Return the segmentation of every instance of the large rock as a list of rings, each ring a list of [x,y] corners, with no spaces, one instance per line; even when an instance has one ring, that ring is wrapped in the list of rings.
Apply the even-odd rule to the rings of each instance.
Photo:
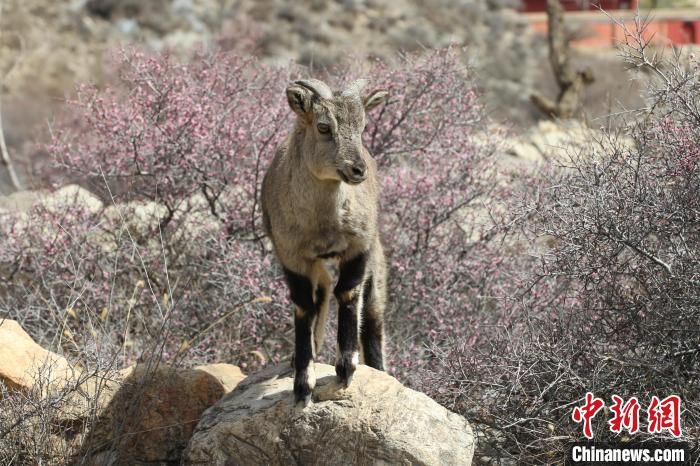
[[[628,137],[617,134],[608,134],[601,129],[590,128],[586,124],[576,120],[556,121],[543,120],[511,144],[507,151],[509,155],[533,162],[568,162],[572,157],[576,158],[581,152],[588,157],[594,156],[597,148],[602,148],[606,153],[616,149],[629,149],[635,146],[634,141]]]
[[[228,364],[208,364],[189,369],[176,368],[163,365],[152,367],[146,364],[119,370],[115,369],[90,372],[74,367],[65,358],[42,348],[14,320],[0,319],[0,384],[10,388],[10,393],[21,391],[23,396],[40,406],[52,406],[46,412],[14,413],[24,416],[24,432],[16,432],[19,443],[27,432],[39,432],[47,424],[64,428],[50,435],[52,445],[45,447],[45,453],[57,461],[69,452],[76,452],[73,462],[88,465],[101,465],[177,464],[203,412],[236,387],[246,377],[238,367]]]
[[[102,201],[95,195],[89,191],[77,185],[67,185],[49,194],[39,202],[48,210],[54,212],[62,212],[76,206],[90,213],[99,213],[104,207]]]
[[[313,394],[313,403],[304,409],[294,405],[292,391],[293,371],[285,366],[274,367],[249,378],[205,413],[197,427],[184,456],[185,465],[276,465],[299,464],[310,465],[401,464],[424,465],[470,465],[474,450],[474,435],[466,420],[442,407],[425,395],[404,387],[393,377],[363,365],[358,368],[350,387],[346,389],[337,383],[334,367],[316,363],[317,385]]]
[[[19,323],[13,320],[0,318],[0,381],[12,390],[30,391],[36,387],[40,388],[44,395],[51,391],[61,390],[70,381],[77,377],[78,371],[72,367],[64,357],[46,350],[37,344],[22,328]]]
[[[152,251],[159,251],[162,247],[159,224],[167,216],[167,208],[155,202],[145,202],[136,201],[127,203],[121,203],[107,206],[102,213],[100,224],[100,228],[95,230],[90,239],[91,244],[99,247],[107,253],[115,251],[126,241],[133,241],[140,246],[146,246]]]
[[[568,151],[575,151],[585,144],[590,143],[595,133],[577,121],[554,122],[545,120],[539,122],[537,126],[533,127],[509,148],[508,153],[518,158],[535,162],[548,161],[566,156]]]
[[[30,210],[32,206],[48,195],[47,191],[41,191],[23,190],[25,191],[20,191],[4,196],[0,196],[0,209],[18,212],[26,212]]]
[[[81,464],[106,466],[120,464],[138,465],[143,464],[177,464],[202,413],[245,378],[238,367],[227,364],[214,364],[187,369],[177,369],[165,366],[154,368],[142,365],[122,371],[124,378],[115,394],[110,393],[111,399],[100,415],[97,422],[87,436],[79,456]]]
[[[126,238],[132,239],[141,246],[145,246],[155,252],[161,251],[162,247],[159,225],[168,215],[168,209],[162,204],[151,201],[134,201],[123,203],[107,206],[102,213],[101,226],[91,237],[92,243],[100,247],[106,252],[111,252],[118,248],[120,243]],[[197,239],[204,236],[211,237],[221,228],[222,223],[211,213],[209,204],[202,194],[195,194],[179,203],[171,219],[168,227],[174,235],[170,238],[170,242],[184,248],[190,247],[197,248],[202,246]],[[220,201],[216,204],[219,211],[225,211]]]
[[[40,206],[49,211],[62,213],[76,206],[90,213],[98,213],[102,210],[104,206],[101,200],[95,195],[86,189],[76,185],[67,185],[54,191],[40,190],[28,190],[15,192],[11,194],[0,197],[0,210],[15,212],[27,213],[38,206]]]

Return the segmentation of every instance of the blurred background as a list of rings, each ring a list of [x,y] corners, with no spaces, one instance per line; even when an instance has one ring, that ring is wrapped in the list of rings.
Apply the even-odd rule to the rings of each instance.
[[[552,96],[559,92],[547,58],[545,0],[307,0],[289,3],[279,0],[75,0],[71,1],[25,0],[3,0],[0,22],[0,92],[4,136],[21,178],[29,186],[37,185],[37,165],[43,160],[34,143],[45,139],[54,112],[80,82],[104,83],[109,52],[123,45],[136,43],[153,50],[167,50],[183,56],[198,47],[221,49],[240,47],[240,40],[250,41],[245,47],[269,62],[295,62],[321,70],[350,55],[366,58],[379,57],[391,61],[399,52],[457,44],[466,45],[469,64],[477,75],[490,116],[517,134],[526,130],[545,117],[529,100],[533,92]],[[700,14],[698,0],[606,0],[601,3],[588,0],[565,0],[567,34],[573,41],[576,66],[595,70],[595,81],[584,90],[576,116],[594,122],[621,107],[633,107],[638,103],[639,91],[626,75],[613,45],[622,37],[609,16],[630,20],[636,8],[653,8],[655,40],[672,44],[700,42]],[[0,192],[6,194],[14,190],[6,173],[1,173]]]

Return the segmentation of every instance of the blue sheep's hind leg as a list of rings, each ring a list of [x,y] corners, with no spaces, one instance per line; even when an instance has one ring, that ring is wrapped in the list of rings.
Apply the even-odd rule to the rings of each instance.
[[[360,331],[360,337],[364,363],[369,366],[379,370],[384,370],[384,333],[383,310],[380,299],[376,296],[377,290],[376,290],[374,277],[370,276],[365,283],[363,296],[364,308]]]

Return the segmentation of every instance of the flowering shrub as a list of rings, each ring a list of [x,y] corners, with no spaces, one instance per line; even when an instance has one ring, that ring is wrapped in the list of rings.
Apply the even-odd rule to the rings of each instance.
[[[111,205],[91,209],[79,201],[55,210],[38,205],[27,214],[6,214],[0,255],[7,274],[1,284],[3,314],[18,318],[46,343],[70,336],[76,349],[103,341],[104,350],[123,357],[123,364],[154,356],[170,360],[187,353],[191,362],[206,360],[231,360],[245,366],[280,358],[279,345],[290,326],[285,301],[271,257],[261,257],[257,237],[257,193],[261,170],[283,134],[280,130],[286,119],[286,104],[282,98],[288,70],[265,67],[256,60],[236,54],[195,57],[190,64],[182,64],[167,56],[152,56],[136,51],[124,51],[118,56],[117,73],[122,87],[104,90],[91,86],[80,87],[69,125],[56,130],[49,151],[72,179],[83,179]]]
[[[110,224],[103,212],[93,212],[77,203],[53,210],[39,204],[25,215],[7,214],[3,216],[2,278],[0,302],[4,315],[17,319],[46,344],[62,346],[63,350],[77,357],[82,357],[84,348],[101,347],[100,357],[117,358],[123,366],[155,355],[174,364],[186,349],[193,362],[232,359],[244,366],[264,362],[269,355],[265,345],[273,345],[289,326],[278,278],[269,258],[262,259],[254,242],[227,242],[224,230],[212,233],[207,231],[145,243],[127,228],[121,228],[118,222]],[[136,215],[142,207],[128,205],[123,211],[128,215]],[[158,225],[157,221],[151,223],[149,235],[159,235]]]
[[[190,64],[182,64],[167,56],[152,56],[132,50],[119,53],[116,72],[124,89],[102,91],[94,86],[81,86],[76,101],[70,102],[82,116],[79,122],[81,131],[60,131],[55,136],[50,151],[55,158],[71,175],[95,180],[94,189],[104,191],[105,181],[116,187],[115,201],[126,199],[156,201],[166,209],[162,224],[169,222],[185,201],[195,194],[200,194],[207,202],[198,206],[220,220],[231,234],[251,233],[255,216],[258,178],[267,157],[280,141],[283,134],[280,129],[287,126],[286,106],[281,96],[288,77],[286,70],[264,66],[254,58],[235,53],[195,56]]]
[[[79,88],[71,124],[55,131],[49,150],[71,178],[85,181],[109,206],[88,211],[73,205],[75,213],[32,211],[22,233],[25,243],[2,247],[3,263],[18,271],[5,279],[4,312],[34,323],[34,333],[52,341],[56,328],[67,328],[79,347],[94,341],[92,329],[99,328],[125,363],[151,356],[173,359],[187,353],[189,364],[201,360],[223,360],[250,366],[289,357],[292,319],[287,315],[288,299],[268,246],[259,240],[259,209],[256,201],[262,172],[293,120],[282,91],[294,69],[269,67],[236,52],[211,57],[199,55],[186,65],[169,57],[124,50],[117,57],[118,87],[104,90],[89,85]],[[384,189],[382,218],[391,269],[389,321],[390,362],[407,382],[421,363],[421,351],[431,335],[447,335],[476,323],[484,307],[476,296],[494,294],[486,278],[500,263],[489,248],[489,228],[474,228],[477,216],[487,225],[483,203],[494,191],[491,166],[492,145],[475,136],[480,132],[482,110],[458,49],[444,49],[418,57],[405,56],[396,67],[375,61],[367,72],[374,86],[390,90],[390,101],[372,114],[364,140],[379,162]],[[20,276],[47,277],[28,295],[16,278]],[[24,220],[18,217],[7,220],[6,239],[16,235]],[[60,244],[43,230],[58,231]],[[46,310],[37,305],[52,301]]]
[[[624,135],[604,133],[583,150],[568,155],[525,185],[520,207],[515,211],[519,227],[533,241],[529,251],[533,258],[528,268],[518,267],[517,290],[495,310],[502,317],[487,337],[471,345],[458,341],[432,348],[437,361],[422,386],[430,395],[486,428],[487,435],[482,450],[492,448],[488,456],[527,464],[543,464],[565,458],[568,442],[583,439],[582,427],[571,419],[573,407],[580,405],[587,391],[610,401],[613,395],[644,400],[678,394],[683,404],[684,440],[689,441],[697,456],[699,440],[697,373],[700,369],[700,341],[696,324],[700,316],[698,277],[700,273],[700,172],[697,165],[700,128],[697,70],[685,64],[684,54],[664,62],[653,61],[641,38],[627,49],[624,56],[638,69],[643,66],[651,72],[647,106],[626,126]],[[595,420],[592,433],[597,441],[618,440],[624,435],[611,433],[605,417]],[[651,435],[639,433],[632,440],[643,440]],[[511,263],[515,256],[503,258]]]
[[[390,259],[388,316],[394,351],[389,357],[396,373],[406,382],[411,382],[416,370],[427,362],[422,350],[431,339],[447,339],[459,336],[464,329],[473,328],[484,319],[491,303],[487,297],[499,294],[495,289],[504,283],[492,279],[499,271],[500,261],[494,240],[494,224],[488,213],[505,191],[495,178],[493,154],[497,146],[485,138],[486,123],[474,84],[460,57],[460,49],[448,48],[420,57],[405,56],[399,66],[391,68],[378,61],[371,72],[373,86],[389,89],[390,100],[372,118],[366,133],[366,144],[378,162],[382,176],[382,205],[381,218],[385,242]]]

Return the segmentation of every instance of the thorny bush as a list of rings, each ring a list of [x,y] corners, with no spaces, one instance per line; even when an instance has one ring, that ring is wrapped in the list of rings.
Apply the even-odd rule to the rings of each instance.
[[[612,395],[637,398],[643,406],[639,421],[643,433],[647,428],[645,409],[652,397],[681,396],[683,437],[698,456],[700,346],[700,182],[699,148],[700,134],[700,76],[694,56],[683,53],[658,57],[646,42],[642,23],[635,32],[630,32],[622,55],[648,84],[647,106],[632,114],[622,135],[604,131],[584,149],[562,157],[557,164],[524,184],[523,203],[513,212],[518,228],[512,231],[509,241],[530,244],[530,268],[519,268],[518,291],[499,302],[500,321],[483,337],[470,344],[470,336],[485,329],[462,329],[467,340],[435,341],[432,352],[437,362],[422,386],[432,396],[486,428],[482,450],[495,461],[522,464],[547,464],[565,458],[568,442],[583,439],[582,426],[572,421],[572,407],[582,405],[586,392],[592,392],[610,406]],[[616,435],[609,431],[610,413],[603,413],[594,420],[594,439],[618,441],[627,433]],[[633,436],[635,441],[653,437],[644,433]]]

